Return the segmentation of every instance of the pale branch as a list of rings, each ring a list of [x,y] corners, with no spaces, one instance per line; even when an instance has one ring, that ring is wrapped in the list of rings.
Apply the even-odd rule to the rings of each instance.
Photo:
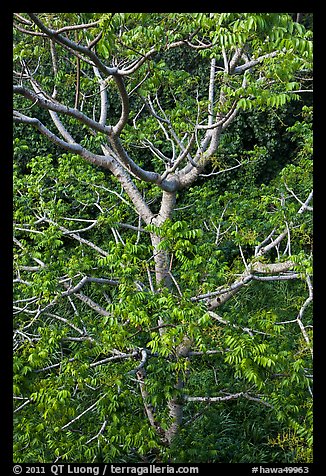
[[[172,271],[168,271],[168,274],[172,280],[174,284],[177,289],[179,295],[182,299],[183,295],[182,292],[175,278],[171,272]]]
[[[87,46],[89,50],[90,49],[93,48],[100,40],[103,36],[103,31],[101,31],[93,40],[89,42]],[[114,15],[114,14],[115,13],[111,14]]]
[[[116,355],[91,363],[89,367],[92,368],[112,362],[121,360],[126,359],[137,357],[139,355],[139,351],[137,350],[130,353],[122,353],[122,352],[117,355]]]
[[[117,123],[113,128],[113,133],[117,135],[119,135],[123,129],[127,122],[129,117],[129,98],[123,78],[120,76],[114,76],[115,81],[119,91],[121,102],[121,114],[119,119]]]
[[[105,186],[92,183],[83,180],[79,180],[80,183],[85,184],[89,187],[92,187],[101,189],[108,193],[110,193],[114,195],[120,199],[124,204],[133,209],[133,207],[131,203],[126,200],[123,196],[114,190],[109,189],[106,187]]]
[[[233,118],[233,115],[236,109],[236,105],[237,103],[238,102],[234,101],[229,111],[220,119],[217,122],[206,125],[202,125],[200,124],[196,125],[196,129],[201,130],[209,130],[217,128],[226,124],[229,119]],[[221,117],[220,113],[218,116]]]
[[[147,230],[146,230],[140,226],[136,226],[124,223],[123,223],[118,222],[113,225],[116,226],[128,229],[139,232],[143,232],[148,233],[150,232]]]
[[[19,270],[32,271],[37,271],[41,268],[44,268],[46,265],[43,261],[38,258],[31,256],[31,258],[40,266],[20,266]],[[21,231],[25,231],[39,233],[43,233],[36,230],[32,230],[25,228],[14,227],[17,229]],[[13,238],[14,243],[22,249],[25,249],[21,242],[14,237]]]
[[[305,209],[309,211],[313,211],[313,207],[309,206],[308,205],[313,196],[313,191],[311,191],[306,201],[307,202],[302,202],[293,191],[293,190],[289,188],[285,181],[284,182],[285,187],[288,191],[301,205],[301,206],[298,212],[299,213],[301,214],[304,210]]]
[[[99,402],[106,396],[106,393],[105,393],[94,403],[85,410],[75,418],[60,428],[63,430],[70,426],[72,424],[77,421],[84,415],[88,412],[94,409]]]
[[[273,51],[275,52],[268,53],[259,57],[256,59],[251,60],[239,66],[236,66],[233,70],[233,74],[240,74],[253,67],[261,63],[266,59],[275,57],[281,53],[280,51]]]
[[[24,402],[24,403],[14,410],[14,414],[15,413],[19,411],[23,408],[28,404],[31,403],[31,400],[29,399]]]
[[[66,234],[76,233],[79,233],[90,230],[91,229],[95,226],[97,225],[97,220],[92,220],[92,224],[87,227],[82,228],[75,230],[69,230],[69,232],[63,232],[64,236]]]
[[[172,43],[167,46],[167,49],[175,48],[181,46],[187,46],[192,49],[199,50],[207,49],[212,47],[213,45],[213,43],[204,43],[199,41],[201,40],[196,40],[201,44],[195,45],[196,44],[190,42],[188,39],[184,39],[184,40],[177,41]]]
[[[85,444],[89,444],[92,441],[99,438],[100,435],[103,434],[104,431],[107,424],[107,420],[105,420],[102,425],[98,433],[93,437],[88,440]]]
[[[288,235],[288,231],[286,227],[282,233],[281,233],[273,240],[267,245],[265,246],[258,245],[255,249],[255,256],[258,257],[263,255],[269,251],[274,248],[282,241],[284,237]],[[267,242],[269,237],[270,239],[274,231],[273,229],[273,232],[269,235],[270,236],[263,241]]]
[[[96,220],[91,220],[87,218],[80,218],[64,217],[60,217],[64,219],[62,220],[73,221],[80,221],[84,223],[94,223],[98,221]],[[83,182],[86,183],[88,182]]]
[[[17,230],[31,233],[42,234],[43,236],[44,232],[43,231],[35,230],[25,227],[22,227],[14,225],[15,226],[15,230]]]
[[[67,31],[74,31],[82,29],[92,28],[98,26],[100,22],[100,20],[97,20],[97,21],[75,25],[70,25],[60,28],[57,30],[56,31],[57,34],[60,34]]]
[[[225,73],[229,74],[230,72],[229,63],[226,52],[224,47],[222,45],[222,54],[224,65],[224,69]]]
[[[213,112],[214,107],[214,103],[215,77],[215,72],[216,58],[212,58],[211,61],[210,69],[209,90],[208,99],[209,97],[208,114],[208,127],[212,126],[214,119],[214,110]]]
[[[248,264],[248,271],[245,271],[238,279],[228,286],[221,286],[215,291],[210,292],[192,297],[190,301],[195,302],[202,300],[205,300],[210,311],[223,304],[227,301],[244,286],[252,280],[271,281],[294,279],[300,278],[300,275],[296,273],[286,273],[292,268],[294,264],[292,261],[288,261],[277,263],[262,263],[257,261]],[[275,276],[261,276],[254,273],[268,274],[275,273],[285,273]]]
[[[106,257],[109,253],[105,251],[93,243],[88,240],[84,239],[74,232],[60,225],[54,221],[48,218],[44,217],[42,217],[42,221],[49,223],[56,226],[66,235],[80,242],[81,243],[86,245],[93,249],[103,256]]]
[[[198,356],[214,355],[223,353],[225,351],[221,350],[208,350],[206,351],[189,351],[187,355],[187,357]]]
[[[148,356],[146,349],[141,349],[141,357],[142,355],[141,361],[138,366],[134,369],[133,369],[127,373],[128,375],[131,374],[135,374],[143,368],[147,360],[147,356]]]
[[[294,93],[312,93],[314,92],[313,89],[298,89],[300,90],[296,90],[286,91],[287,94]]]
[[[235,169],[240,167],[244,165],[244,163],[239,163],[236,165],[231,167],[225,168],[227,169],[220,170],[216,172],[213,171],[213,172],[206,174],[201,173],[200,172],[199,177],[207,177],[219,175]]]
[[[40,369],[36,369],[32,371],[35,373],[39,373],[45,371],[54,369],[59,367],[63,365],[63,362],[58,362],[60,363],[53,364]],[[71,358],[66,361],[68,362],[72,362],[78,360],[75,358]]]
[[[113,157],[107,156],[102,156],[94,154],[84,148],[80,145],[75,143],[70,143],[62,140],[43,125],[39,119],[26,116],[14,110],[14,114],[13,118],[14,122],[24,123],[35,126],[42,134],[46,136],[49,140],[65,150],[67,150],[72,153],[78,154],[89,162],[107,169],[111,170],[114,166],[113,161],[114,161]]]
[[[47,35],[41,32],[32,31],[22,27],[15,22],[13,22],[13,25],[16,29],[22,33],[27,34],[33,36],[37,36],[45,38],[47,38]]]
[[[125,69],[119,70],[118,73],[122,76],[130,75],[134,73],[137,70],[152,56],[157,53],[157,49],[153,48],[151,50],[144,54],[138,53],[142,56],[140,58],[136,60]]]
[[[110,139],[110,143],[113,149],[121,164],[129,173],[132,172],[136,178],[152,183],[160,183],[161,179],[159,174],[155,172],[148,171],[142,168],[132,160],[122,145],[118,137],[113,136],[108,139]],[[105,154],[110,152],[106,145],[102,145],[102,149]]]
[[[49,99],[45,97],[44,93],[40,94],[32,91],[27,88],[21,86],[13,85],[13,92],[21,95],[40,106],[41,108],[70,116],[94,130],[101,132],[109,136],[113,133],[113,127],[100,124],[100,123],[92,119],[79,110],[65,105],[53,99]],[[16,118],[20,122],[27,122],[27,118],[28,119],[36,121],[36,119],[28,118],[19,113],[16,113],[16,117],[14,114],[14,119]]]
[[[300,214],[304,212],[305,210],[312,211],[313,211],[313,208],[309,206],[308,205],[308,204],[311,200],[313,196],[313,191],[311,191],[308,197],[304,203],[303,203],[298,212]]]
[[[108,68],[91,49],[91,48],[83,46],[74,42],[63,36],[57,31],[51,29],[45,26],[35,14],[29,14],[30,17],[39,28],[51,39],[66,48],[70,51],[82,53],[85,56],[81,59],[88,57],[91,62],[92,66],[94,66],[106,76],[112,76],[116,83],[119,93],[121,101],[121,115],[117,123],[111,131],[119,135],[127,121],[129,116],[129,100],[123,79],[117,68]],[[126,73],[124,70],[124,74],[131,74],[132,70]]]
[[[20,278],[17,278],[13,279],[13,284],[17,283],[29,285],[32,285],[32,283],[28,281],[24,280]]]
[[[236,290],[241,287],[252,279],[252,275],[250,274],[245,275],[240,278],[242,279],[236,280],[232,285],[225,287],[221,286],[223,287],[218,288],[218,290],[202,294],[200,294],[196,296],[191,298],[191,301],[194,302],[202,300],[207,299],[229,293]]]
[[[124,46],[136,52],[140,57],[132,62],[127,68],[117,70],[117,74],[124,76],[133,74],[137,70],[149,59],[153,56],[158,53],[158,50],[153,47],[146,53],[142,53],[129,46],[122,43],[121,40],[117,40]],[[206,44],[202,43],[197,45],[190,43],[189,39],[185,39],[179,41],[173,42],[166,45],[166,49],[168,50],[182,46],[188,46],[193,49],[201,50],[202,49],[206,49],[212,47],[213,45],[212,43]]]
[[[310,296],[309,296],[301,307],[298,315],[296,319],[297,324],[298,324],[304,339],[306,341],[308,348],[310,352],[313,359],[313,347],[311,343],[307,332],[305,327],[302,322],[302,317],[304,312],[306,308],[312,301],[312,297]]]
[[[139,94],[138,95],[143,102],[150,114],[160,122],[158,123],[165,123],[169,124],[170,122],[166,117],[164,118],[158,115],[155,111],[152,103],[149,98],[146,98]]]
[[[106,278],[100,278],[84,276],[80,281],[80,282],[73,287],[67,287],[70,286],[66,283],[63,283],[65,287],[69,288],[65,292],[61,293],[61,297],[69,296],[69,295],[77,293],[86,283],[93,282],[101,284],[119,285],[119,281],[117,280]]]
[[[25,25],[32,26],[32,22],[29,20],[25,18],[19,14],[17,13],[13,13],[14,17],[16,17],[20,23],[24,24]]]
[[[111,313],[102,307],[97,303],[81,292],[79,292],[74,294],[77,298],[99,314],[105,317],[111,317],[112,315]]]
[[[116,67],[110,68],[104,65],[104,64],[93,51],[89,48],[76,43],[70,40],[65,36],[63,36],[55,30],[49,28],[33,13],[28,13],[29,16],[44,34],[45,33],[48,38],[59,44],[70,51],[68,52],[80,53],[84,55],[82,58],[84,61],[89,62],[94,66],[98,67],[101,72],[106,75],[118,75],[118,70]]]
[[[152,212],[130,176],[124,169],[124,168],[117,163],[111,170],[115,177],[117,178],[133,204],[138,214],[146,224],[146,225],[150,224],[154,216]]]
[[[229,63],[229,67],[230,73],[233,73],[234,69],[238,63],[242,56],[243,52],[243,47],[239,48],[236,48],[235,52],[232,57]]]
[[[84,331],[80,329],[69,321],[68,319],[62,317],[52,313],[43,313],[47,316],[52,317],[66,324],[81,335],[84,336]],[[94,341],[93,338],[92,340]]]
[[[148,391],[147,393],[145,382],[146,373],[144,368],[140,368],[137,372],[136,374],[138,381],[141,395],[143,402],[144,407],[146,414],[151,426],[157,430],[161,433],[162,433],[162,431],[155,419],[154,410],[153,406],[148,402],[149,398]]]
[[[273,408],[273,406],[267,402],[263,400],[258,397],[252,396],[246,392],[238,392],[240,393],[231,394],[224,396],[208,397],[193,397],[186,395],[184,397],[185,400],[191,402],[197,402],[212,403],[228,401],[240,398],[245,398],[252,401],[262,404],[270,408]]]
[[[259,256],[259,253],[262,247],[271,239],[274,234],[276,230],[274,227],[273,229],[270,233],[260,244],[255,247],[255,251],[254,254],[255,256]]]
[[[55,31],[59,34],[68,31],[74,31],[82,29],[92,28],[97,26],[100,22],[100,20],[99,20],[92,22],[88,23],[84,23],[75,25],[71,25],[60,28]],[[14,15],[18,20],[21,23],[25,25],[32,26],[33,23],[20,15],[16,13],[14,13]],[[30,31],[32,32],[28,32],[28,33],[33,34],[37,32]],[[44,32],[42,36],[47,36]]]
[[[50,47],[51,57],[53,69],[54,77],[56,77],[58,73],[58,60],[57,53],[55,45],[56,44],[52,41],[50,41]],[[52,95],[52,99],[56,99],[57,93],[57,86],[55,81],[54,83]]]
[[[151,141],[147,139],[144,139],[144,140],[140,142],[151,151],[154,155],[165,163],[167,164],[167,163],[171,162],[171,160],[170,158],[165,156],[159,149],[157,149]]]
[[[242,327],[235,324],[230,323],[228,320],[224,319],[220,316],[216,314],[216,313],[212,311],[210,311],[206,312],[214,319],[221,323],[232,327],[236,329],[239,329],[247,333],[251,336],[253,336],[253,333],[264,335],[272,335],[267,333],[253,329],[245,327]]]
[[[101,102],[100,113],[99,124],[105,126],[107,118],[108,100],[106,85],[98,69],[94,66],[93,68],[95,76],[97,77],[99,83],[100,95],[100,104]]]
[[[168,219],[172,216],[176,202],[176,193],[165,191],[164,190],[162,196],[161,201],[161,205],[159,211],[157,215],[152,221],[153,224],[159,227],[160,226]]]
[[[281,275],[277,275],[263,276],[253,275],[252,279],[254,280],[261,281],[281,281],[295,279],[300,279],[300,274],[298,273],[288,273]]]
[[[72,295],[76,297],[83,302],[92,309],[96,311],[97,313],[106,317],[111,317],[111,313],[102,307],[87,296],[82,293],[75,290],[73,293],[71,288],[69,291],[69,286],[66,282],[61,282],[67,289],[67,291],[63,293],[56,295],[53,300],[43,308],[39,308],[35,310],[28,310],[27,307],[34,301],[28,302],[24,308],[20,308],[14,305],[14,309],[17,309],[18,313],[23,312],[31,314],[35,314],[33,321],[23,328],[25,329],[31,326],[34,321],[43,313],[52,307],[57,304],[58,300],[63,297],[68,297]],[[106,278],[92,278],[103,284],[103,279],[107,282]],[[82,286],[87,282],[82,280]],[[112,284],[112,279],[109,284]],[[79,289],[81,287],[79,282]]]
[[[291,260],[287,260],[289,261],[285,261],[276,263],[266,263],[258,261],[255,261],[252,263],[250,265],[251,272],[255,272],[267,274],[276,273],[285,273],[291,269],[292,267],[293,269],[294,264]]]
[[[150,270],[149,269],[147,265],[146,264],[146,269],[149,283],[150,289],[152,293],[155,293],[155,289],[154,288],[152,279]]]
[[[26,340],[28,340],[31,346],[34,347],[35,347],[33,341],[37,341],[41,338],[36,336],[32,337],[31,337],[25,333],[19,330],[15,330],[14,333],[13,340],[17,339],[16,338],[16,335],[20,335],[21,336]]]
[[[79,316],[79,314],[78,310],[73,301],[71,297],[69,296],[67,296],[68,300],[70,304],[73,309],[74,313],[74,315]],[[84,328],[85,330],[85,327]]]
[[[167,176],[174,173],[179,165],[180,165],[189,153],[195,138],[195,135],[193,134],[190,139],[188,145],[184,149],[179,156],[175,161],[172,167],[166,169],[166,170],[162,175],[160,181],[164,181]]]
[[[307,307],[313,300],[313,289],[310,277],[309,278],[309,274],[306,278],[306,282],[308,286],[309,294],[308,298],[305,301],[301,307],[297,317],[296,321],[299,326],[304,339],[305,340],[313,358],[313,347],[311,343],[305,327],[302,322],[302,318],[305,311]]]
[[[213,226],[216,231],[216,235],[215,242],[216,246],[219,243],[220,237],[225,232],[221,233],[221,226],[223,218],[229,204],[229,202],[227,202],[223,210],[219,219],[219,223],[217,227],[211,218],[211,221]]]
[[[78,109],[79,107],[80,95],[80,59],[77,55],[76,60],[76,84],[75,97],[75,101],[74,105],[75,109]]]

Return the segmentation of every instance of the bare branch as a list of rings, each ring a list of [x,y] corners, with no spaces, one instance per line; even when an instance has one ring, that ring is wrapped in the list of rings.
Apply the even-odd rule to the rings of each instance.
[[[91,342],[96,342],[92,337],[85,335],[85,332],[67,320],[67,319],[57,315],[58,314],[46,313],[44,314],[50,317],[52,317],[63,322],[80,334],[82,337]]]
[[[19,411],[23,408],[28,404],[31,403],[31,400],[29,399],[24,402],[24,403],[14,410],[14,414],[15,413]]]
[[[94,409],[99,402],[106,396],[106,393],[105,393],[94,403],[80,414],[75,418],[63,426],[62,426],[61,430],[62,430],[68,427],[72,424],[77,421],[84,415],[88,412]]]
[[[37,94],[31,91],[24,87],[20,86],[13,86],[13,92],[21,95],[32,101],[35,101],[38,105],[44,109],[50,110],[56,112],[62,113],[66,115],[70,116],[83,123],[93,129],[108,135],[112,134],[113,130],[112,126],[108,126],[102,125],[96,121],[93,120],[77,109],[66,106],[52,99],[47,99],[44,92],[41,94]],[[38,119],[33,119],[23,115],[19,113],[15,113],[18,120],[21,115],[21,122],[28,122],[27,119],[34,122]],[[25,121],[23,120],[25,117]]]
[[[233,71],[234,74],[240,74],[251,68],[264,61],[264,59],[271,58],[272,58],[280,54],[280,51],[275,51],[261,56],[256,59],[250,60],[252,61],[247,61],[245,64],[238,66],[235,67]]]
[[[302,213],[306,210],[311,211],[313,211],[313,208],[309,206],[308,205],[308,204],[311,200],[313,196],[313,191],[311,191],[308,197],[304,203],[303,203],[298,212],[299,213],[301,214]]]
[[[138,381],[142,398],[145,411],[148,419],[152,427],[156,429],[161,435],[165,433],[163,431],[160,427],[156,421],[153,406],[148,402],[149,398],[148,391],[147,393],[145,382],[146,373],[144,368],[140,368],[137,372],[136,374]]]
[[[106,363],[135,357],[139,355],[139,351],[137,350],[133,352],[128,354],[122,353],[122,352],[117,355],[112,356],[92,363],[91,365],[90,363],[90,368],[93,368],[102,365],[106,364]]]
[[[104,431],[107,424],[107,420],[105,420],[102,425],[98,433],[93,437],[88,440],[85,444],[89,444],[92,441],[98,438]]]
[[[210,311],[222,305],[227,301],[244,286],[248,284],[251,280],[272,281],[294,279],[300,278],[300,275],[295,273],[264,277],[254,274],[258,273],[268,274],[273,273],[285,273],[293,267],[294,263],[290,261],[269,264],[256,261],[248,265],[248,270],[241,274],[239,278],[230,285],[226,287],[222,286],[215,291],[210,292],[192,297],[191,301],[195,302],[201,300],[206,300],[208,307]]]
[[[134,369],[128,372],[128,374],[135,374],[141,370],[144,366],[146,362],[148,354],[147,353],[146,349],[141,349],[141,356],[142,356],[140,364]]]
[[[208,98],[209,96],[208,115],[208,127],[213,125],[214,115],[213,109],[214,107],[214,92],[215,86],[214,88],[215,76],[215,72],[216,58],[212,58],[211,61],[210,71],[209,88],[209,93]]]
[[[100,61],[98,57],[90,48],[77,44],[66,37],[61,35],[58,31],[49,28],[45,26],[39,18],[33,13],[27,13],[34,22],[47,37],[60,44],[65,48],[67,48],[70,52],[81,53],[84,55],[84,59],[87,63],[87,58],[90,60],[92,65],[97,67],[106,75],[118,75],[118,68],[111,68],[107,67]]]
[[[48,218],[44,217],[42,217],[42,221],[52,224],[56,226],[68,236],[80,242],[81,243],[86,245],[90,247],[96,251],[103,256],[108,256],[108,252],[105,251],[93,243],[88,240],[84,239],[74,232],[60,225],[54,221]]]
[[[240,393],[225,395],[227,396],[207,397],[191,397],[186,395],[185,397],[184,397],[186,401],[201,402],[212,403],[233,400],[242,397],[262,404],[270,408],[273,408],[273,406],[267,402],[257,397],[252,396],[245,392],[238,392]]]

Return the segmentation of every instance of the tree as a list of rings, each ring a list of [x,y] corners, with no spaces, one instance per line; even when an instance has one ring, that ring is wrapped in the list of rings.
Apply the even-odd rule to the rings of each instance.
[[[311,251],[311,108],[303,108],[304,119],[297,121],[286,131],[296,142],[295,158],[287,163],[270,183],[257,186],[254,173],[268,158],[263,145],[228,155],[233,126],[244,112],[280,110],[310,88],[311,60],[311,32],[287,14],[269,13],[186,13],[32,14],[14,15],[14,120],[18,127],[15,139],[15,333],[16,459],[28,461],[130,461],[142,458],[190,460],[191,453],[183,453],[181,439],[207,408],[243,399],[246,405],[260,405],[294,433],[301,449],[310,441],[311,315],[312,288]],[[43,138],[54,144],[54,148],[42,154]],[[219,461],[218,451],[214,447],[205,460]],[[221,368],[219,377],[212,379],[214,369]],[[278,300],[283,294],[284,309]]]

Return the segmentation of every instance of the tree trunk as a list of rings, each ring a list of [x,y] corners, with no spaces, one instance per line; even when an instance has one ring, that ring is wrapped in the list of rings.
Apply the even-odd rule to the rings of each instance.
[[[172,441],[177,434],[180,426],[182,422],[183,414],[183,406],[184,404],[179,395],[177,395],[169,401],[168,404],[170,416],[172,419],[171,425],[169,427],[165,432],[165,438],[170,445]],[[181,390],[185,384],[181,378],[178,378],[178,381],[175,387],[177,390]]]
[[[172,282],[170,272],[170,260],[167,251],[158,249],[158,247],[162,240],[162,238],[154,233],[150,235],[153,247],[155,267],[156,282],[159,287],[166,287],[171,290]],[[160,227],[164,224],[166,220],[172,217],[176,200],[176,192],[165,192],[164,190],[162,197],[160,210],[157,216],[151,222],[158,227]]]
[[[155,272],[157,287],[161,288],[165,287],[171,290],[172,282],[169,270],[170,264],[170,260],[167,251],[158,249],[159,244],[161,243],[162,239],[161,237],[155,234],[151,234],[151,239],[153,247],[154,260],[155,264]]]
[[[165,250],[158,249],[163,238],[153,233],[151,237],[153,248],[155,267],[156,282],[159,288],[166,288],[172,291],[173,281],[171,277],[170,260],[169,253]],[[183,414],[183,407],[184,403],[180,397],[178,390],[182,389],[184,385],[183,379],[178,377],[175,387],[177,394],[168,402],[169,414],[172,419],[171,424],[165,432],[165,441],[170,444],[177,433],[182,422]],[[152,222],[159,227],[163,225],[167,219],[172,217],[176,200],[176,193],[163,191],[163,194],[159,213]],[[176,357],[186,357],[189,351],[191,343],[186,335],[183,342],[175,351]],[[163,319],[158,319],[158,326],[164,325]],[[161,335],[165,332],[165,327],[159,330]]]

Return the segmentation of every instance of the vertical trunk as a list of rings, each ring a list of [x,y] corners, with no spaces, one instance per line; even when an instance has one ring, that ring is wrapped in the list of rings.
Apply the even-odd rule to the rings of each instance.
[[[165,432],[165,437],[169,445],[178,432],[180,426],[182,422],[183,414],[183,403],[178,395],[173,398],[168,402],[169,412],[172,419],[171,425],[169,427]],[[181,378],[178,378],[178,381],[175,387],[177,390],[181,390],[185,384]]]
[[[162,239],[161,237],[155,234],[151,234],[151,239],[153,247],[154,260],[155,266],[155,270],[156,282],[159,288],[165,287],[170,289],[172,284],[171,277],[169,273],[169,264],[170,262],[168,253],[164,250],[158,249],[158,245],[161,243]]]
[[[158,247],[162,240],[160,236],[153,234],[151,236],[154,254],[156,281],[160,288],[165,287],[171,290],[173,282],[172,284],[170,269],[170,258],[167,251],[158,249]],[[177,433],[179,427],[182,421],[183,411],[183,405],[179,400],[178,394],[168,402],[169,412],[172,419],[172,422],[170,426],[165,432],[165,439],[170,444],[173,438]],[[172,217],[174,207],[176,200],[176,193],[163,192],[161,207],[159,213],[153,222],[156,226],[162,226],[166,220]],[[179,377],[175,389],[181,390],[183,386],[183,382]],[[161,327],[164,323],[163,319],[159,319],[158,323]],[[161,335],[165,332],[163,328],[159,330]]]
[[[145,374],[137,376],[140,380],[141,390],[147,415],[151,425],[155,428],[164,442],[170,444],[178,432],[183,419],[183,408],[184,402],[180,396],[180,392],[184,385],[183,378],[177,376],[177,382],[175,386],[176,391],[176,395],[168,401],[169,414],[171,418],[171,423],[168,429],[164,431],[159,426],[156,421],[156,417],[152,408],[146,404],[146,392],[144,379]],[[165,250],[159,249],[159,246],[163,238],[157,234],[151,232],[151,240],[153,248],[156,282],[158,290],[166,288],[172,290],[173,282],[171,278],[170,261],[169,253]],[[163,192],[161,205],[159,213],[150,222],[158,227],[162,226],[166,220],[172,217],[176,199],[176,192]],[[186,358],[190,349],[191,343],[186,335],[182,343],[175,350],[175,354],[170,358]],[[165,323],[162,318],[158,318],[158,325],[162,327]],[[163,327],[158,330],[162,336],[167,329]]]
[[[160,287],[164,287],[171,288],[172,283],[171,279],[169,265],[170,267],[170,262],[168,253],[164,250],[158,249],[158,246],[162,240],[162,238],[156,234],[152,234],[151,237],[153,248],[155,267],[156,282]],[[166,220],[172,217],[173,212],[176,200],[176,192],[163,192],[162,200],[160,210],[157,216],[152,220],[153,224],[159,227],[163,225]]]
[[[175,388],[177,390],[177,394],[170,400],[168,404],[169,408],[169,413],[172,420],[170,427],[166,430],[165,435],[167,441],[171,443],[173,439],[177,434],[182,423],[184,401],[180,392],[183,388],[185,383],[182,376],[178,376],[177,381]],[[175,348],[177,359],[183,358],[187,358],[192,344],[192,340],[186,335],[185,335],[182,342]]]

